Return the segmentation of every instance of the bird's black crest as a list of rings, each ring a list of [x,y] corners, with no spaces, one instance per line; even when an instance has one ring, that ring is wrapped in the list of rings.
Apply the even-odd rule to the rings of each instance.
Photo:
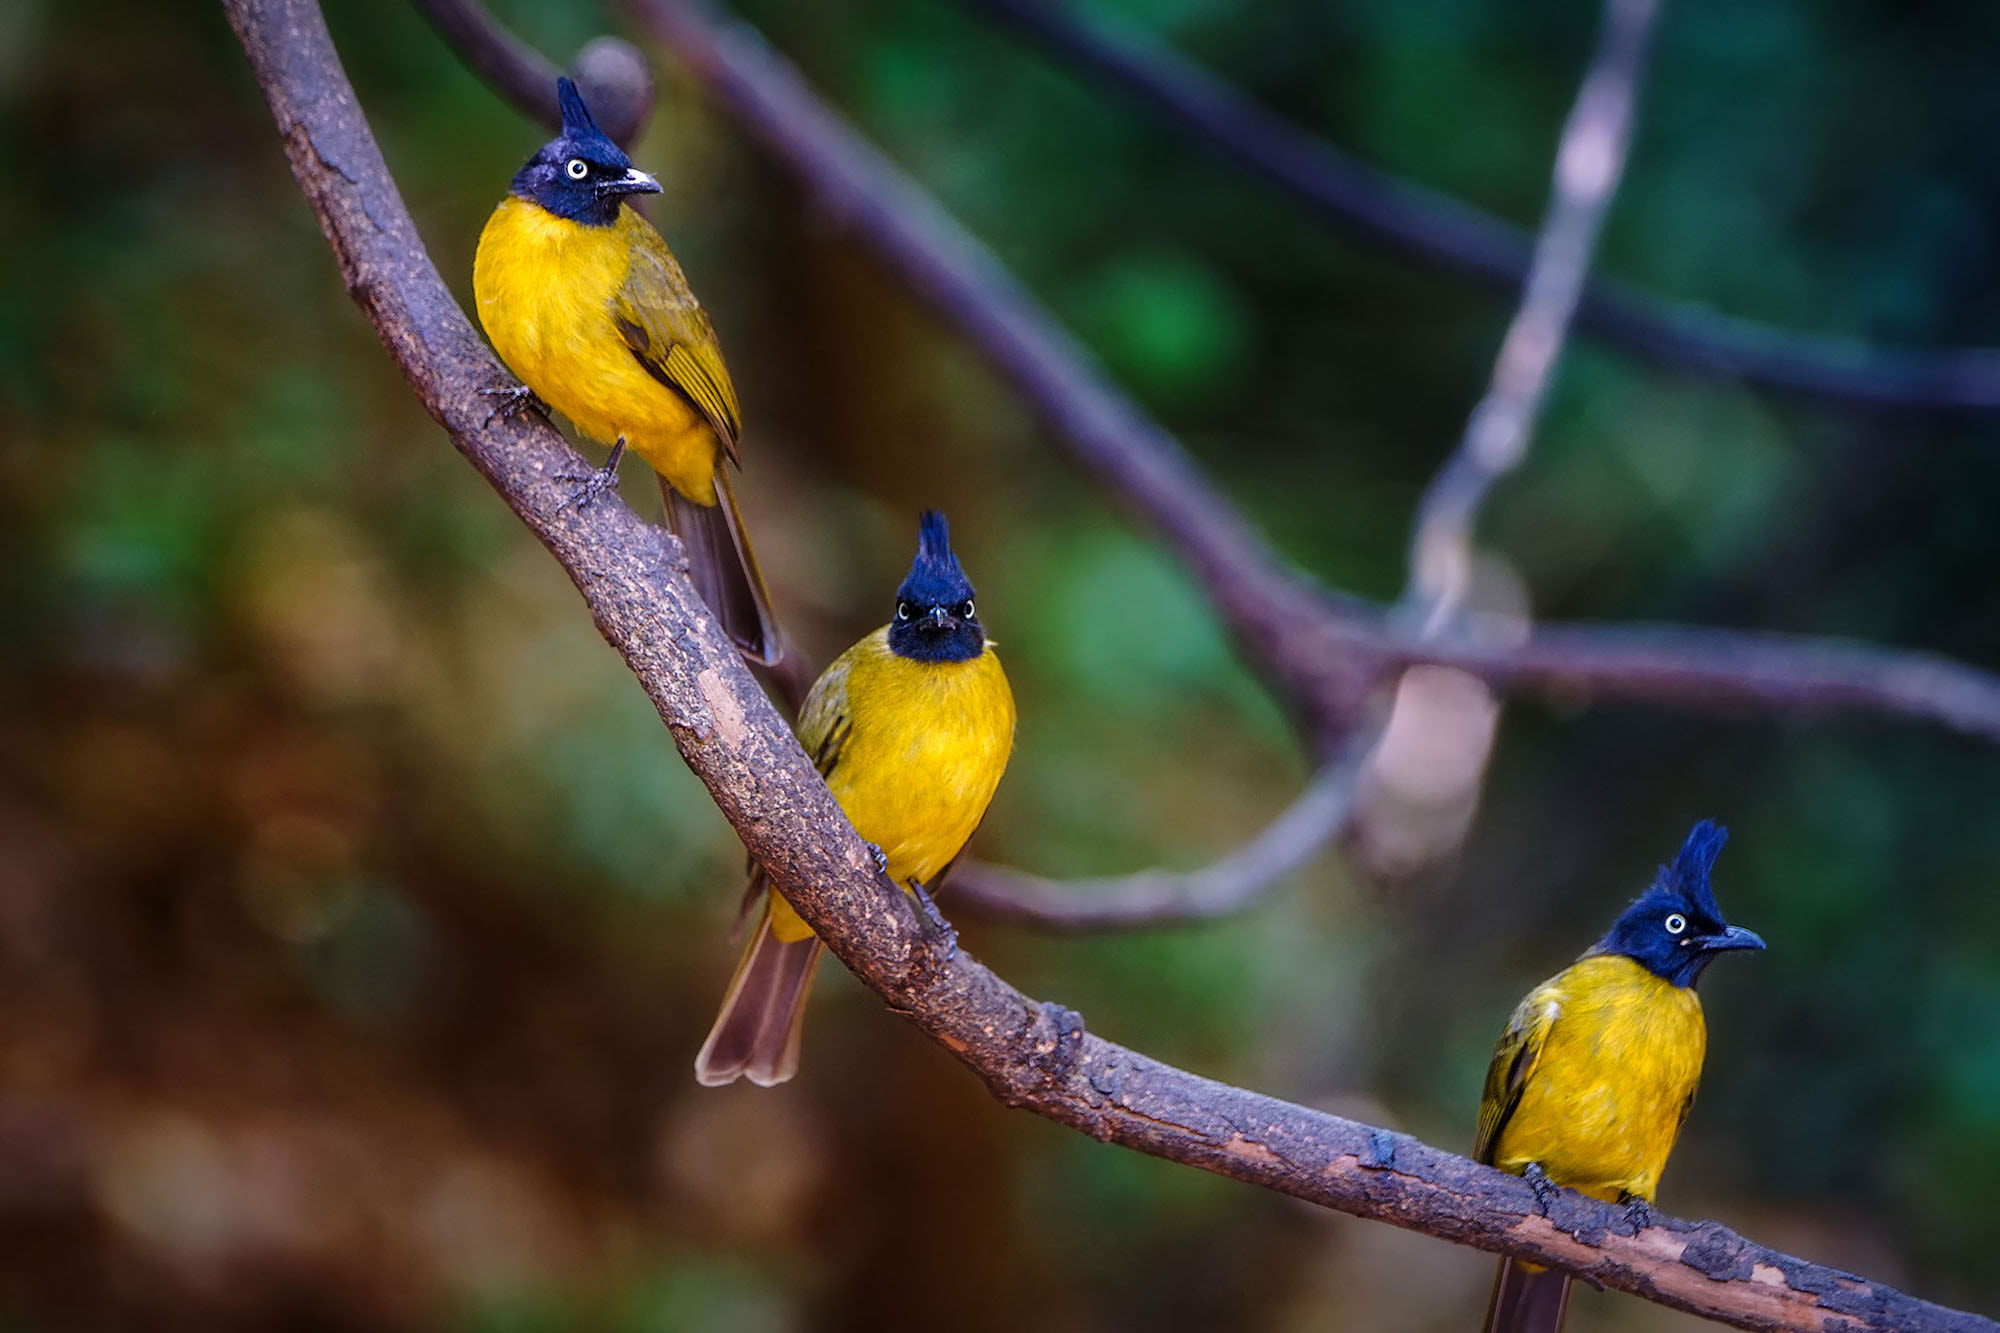
[[[1672,864],[1661,867],[1651,887],[1628,907],[1591,952],[1627,956],[1675,985],[1693,986],[1715,955],[1726,951],[1763,949],[1763,941],[1754,933],[1727,924],[1714,897],[1710,877],[1718,855],[1728,837],[1726,829],[1707,819],[1695,825]]]
[[[911,580],[926,577],[939,581],[957,580],[963,582],[965,577],[951,546],[948,522],[941,510],[929,509],[920,514],[918,551],[910,576]]]
[[[898,590],[895,617],[890,626],[889,643],[898,655],[920,661],[963,661],[979,656],[985,648],[984,632],[976,617],[973,588],[952,550],[946,517],[938,510],[926,510],[920,518],[918,550],[909,573]]]
[[[1710,876],[1720,851],[1728,839],[1727,829],[1710,820],[1703,820],[1695,825],[1672,864],[1661,868],[1658,883],[1681,894],[1696,908],[1712,919],[1722,919],[1710,885]]]
[[[561,116],[564,136],[579,141],[598,139],[610,142],[595,122],[576,84],[565,75],[557,79],[557,98]]]

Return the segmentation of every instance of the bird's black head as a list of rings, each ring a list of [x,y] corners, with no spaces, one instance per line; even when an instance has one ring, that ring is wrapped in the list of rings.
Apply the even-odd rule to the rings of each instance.
[[[658,180],[633,167],[628,157],[595,123],[574,83],[567,76],[557,80],[557,94],[563,121],[562,133],[548,143],[517,173],[512,185],[513,194],[558,216],[594,227],[614,224],[621,204],[628,195],[660,192]]]
[[[889,628],[889,646],[898,656],[923,662],[954,662],[974,659],[983,653],[986,638],[975,613],[974,591],[951,549],[946,518],[936,510],[926,510],[921,517],[918,551],[909,574],[898,589],[895,613]]]
[[[1674,985],[1693,987],[1714,956],[1728,951],[1765,949],[1764,941],[1754,932],[1725,923],[1709,885],[1709,875],[1728,832],[1710,820],[1696,824],[1672,865],[1661,868],[1653,885],[1626,910],[1591,952],[1627,956]]]

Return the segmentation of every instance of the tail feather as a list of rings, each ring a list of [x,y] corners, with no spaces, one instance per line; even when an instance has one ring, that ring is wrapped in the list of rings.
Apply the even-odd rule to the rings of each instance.
[[[659,478],[667,521],[686,549],[691,577],[700,595],[746,658],[763,666],[773,666],[784,657],[784,647],[767,591],[746,534],[726,468],[720,464],[714,472],[718,504],[703,506],[678,493],[664,477]]]
[[[1485,1327],[1487,1333],[1558,1333],[1564,1323],[1571,1287],[1569,1274],[1508,1258],[1502,1261],[1495,1283]]]
[[[773,933],[770,913],[766,911],[741,959],[714,1024],[694,1064],[699,1083],[717,1087],[743,1077],[760,1086],[772,1086],[792,1079],[798,1067],[805,1004],[823,947],[817,938],[783,941]]]

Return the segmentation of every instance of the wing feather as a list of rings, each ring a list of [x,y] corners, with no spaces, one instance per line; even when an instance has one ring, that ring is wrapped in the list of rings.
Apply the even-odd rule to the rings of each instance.
[[[678,264],[657,231],[643,222],[628,229],[633,241],[627,276],[612,302],[612,315],[619,334],[638,361],[655,379],[684,396],[711,425],[732,461],[737,463],[741,427],[739,403],[710,320],[695,299]]]
[[[1501,1132],[1519,1104],[1522,1093],[1538,1065],[1548,1034],[1560,1014],[1559,997],[1551,984],[1546,983],[1530,993],[1515,1010],[1495,1050],[1486,1079],[1473,1155],[1476,1160],[1489,1164]]]
[[[815,682],[802,706],[797,729],[798,738],[823,778],[831,779],[839,763],[842,751],[852,729],[847,687],[853,649],[829,666]]]

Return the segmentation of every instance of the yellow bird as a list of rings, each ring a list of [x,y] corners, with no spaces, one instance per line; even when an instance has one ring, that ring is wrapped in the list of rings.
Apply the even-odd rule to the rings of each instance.
[[[1655,882],[1577,962],[1531,991],[1516,1009],[1496,1049],[1486,1080],[1474,1152],[1475,1159],[1528,1178],[1545,1212],[1557,1185],[1626,1205],[1636,1225],[1643,1225],[1662,1172],[1692,1105],[1704,1060],[1706,1029],[1695,985],[1710,962],[1722,952],[1765,948],[1756,933],[1724,922],[1708,882],[1727,833],[1706,820],[1695,827],[1672,865],[1662,868]],[[1569,1275],[1508,1258],[1502,1262],[1489,1307],[1487,1333],[1552,1333],[1563,1325],[1570,1285]]]
[[[625,202],[634,195],[659,192],[661,186],[598,129],[573,82],[563,77],[557,84],[564,130],[524,165],[482,232],[474,263],[474,292],[481,321],[498,354],[524,383],[501,410],[518,411],[533,395],[568,419],[582,436],[611,445],[610,459],[567,503],[584,504],[616,480],[618,460],[629,446],[657,472],[669,524],[682,540],[696,587],[746,657],[769,666],[783,655],[767,593],[741,521],[723,458],[736,465],[741,427],[737,397],[713,329],[661,234]]]
[[[932,510],[922,516],[917,556],[897,595],[894,619],[847,650],[816,680],[802,708],[798,736],[858,833],[878,850],[889,877],[930,905],[928,896],[982,820],[1011,755],[1016,718],[1014,702],[1000,662],[976,615],[973,589],[952,552],[944,516]],[[719,1086],[743,1076],[764,1087],[784,1082],[796,1074],[804,1005],[822,946],[787,901],[754,870],[749,893],[764,892],[764,908],[695,1067],[700,1083]]]

